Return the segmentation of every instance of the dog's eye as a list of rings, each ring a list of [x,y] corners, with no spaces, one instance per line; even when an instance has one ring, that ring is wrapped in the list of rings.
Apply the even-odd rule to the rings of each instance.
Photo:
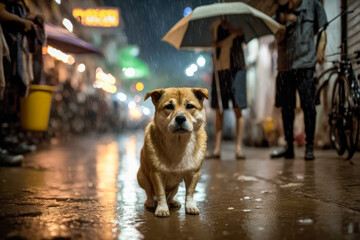
[[[191,104],[187,104],[186,107],[186,109],[191,109],[195,108],[195,106]]]
[[[164,109],[173,110],[174,110],[174,106],[171,104],[169,104],[165,106]]]

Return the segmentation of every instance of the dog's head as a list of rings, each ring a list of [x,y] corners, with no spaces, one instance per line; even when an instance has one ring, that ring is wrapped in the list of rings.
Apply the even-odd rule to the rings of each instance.
[[[163,133],[178,134],[190,133],[199,129],[205,121],[206,117],[203,105],[204,98],[208,99],[208,90],[201,88],[169,88],[165,89],[157,89],[147,93],[145,97],[145,100],[151,96],[152,101],[155,106],[155,115],[154,119],[155,123]]]

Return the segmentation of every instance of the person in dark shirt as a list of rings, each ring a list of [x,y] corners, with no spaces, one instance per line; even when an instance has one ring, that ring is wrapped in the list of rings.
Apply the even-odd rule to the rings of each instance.
[[[296,90],[299,92],[301,105],[304,113],[304,117],[306,140],[305,160],[314,160],[313,148],[316,114],[314,99],[317,86],[317,82],[314,80],[315,64],[324,62],[324,54],[326,42],[326,36],[324,31],[321,37],[319,48],[316,50],[315,36],[319,29],[327,23],[326,15],[323,7],[319,0],[277,0],[280,6],[277,12],[277,20],[286,26],[286,30],[279,32],[276,37],[278,45],[278,75],[276,81],[276,107],[282,107],[282,115],[285,138],[287,145],[285,149],[273,152],[270,158],[294,158],[293,138],[294,110],[296,103]]]

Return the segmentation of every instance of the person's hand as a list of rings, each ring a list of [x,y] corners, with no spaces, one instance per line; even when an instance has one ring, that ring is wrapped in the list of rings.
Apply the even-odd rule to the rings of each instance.
[[[230,29],[231,27],[230,23],[228,21],[224,20],[225,21],[221,21],[223,22],[221,23],[223,28],[226,29]]]
[[[281,42],[284,39],[286,31],[286,27],[284,26],[283,26],[276,32],[275,37],[275,39],[277,44]]]
[[[33,22],[29,20],[25,19],[23,19],[22,24],[24,25],[24,29],[26,33],[27,32],[33,29],[34,27],[35,29],[35,26]]]
[[[290,14],[286,14],[286,22],[291,22],[295,23],[297,20],[297,16],[295,14],[291,13]]]
[[[325,55],[324,51],[321,51],[321,50],[317,52],[317,61],[319,64],[323,64],[325,61]]]

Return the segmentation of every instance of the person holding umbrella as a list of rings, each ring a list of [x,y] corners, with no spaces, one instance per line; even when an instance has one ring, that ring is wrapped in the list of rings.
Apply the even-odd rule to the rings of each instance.
[[[241,112],[247,106],[246,97],[246,69],[244,55],[242,48],[242,44],[244,41],[244,35],[242,29],[233,28],[227,20],[223,19],[220,24],[214,24],[219,26],[215,30],[216,37],[214,43],[214,48],[216,48],[216,60],[214,57],[214,70],[211,95],[211,107],[216,110],[215,121],[215,147],[212,153],[205,156],[208,158],[220,158],[223,123],[223,110],[229,109],[229,102],[231,100],[236,119],[236,146],[235,155],[236,159],[245,159],[241,145],[242,136],[244,125],[244,119]],[[216,88],[215,76],[216,72],[217,70],[220,88]],[[220,90],[221,101],[223,109],[219,109],[219,98],[217,90]]]
[[[283,125],[287,146],[283,149],[272,153],[270,158],[294,158],[293,136],[294,114],[294,110],[296,103],[296,89],[299,93],[301,105],[304,112],[304,117],[306,140],[305,160],[314,160],[313,147],[315,127],[316,113],[314,100],[317,84],[314,78],[315,66],[316,62],[320,63],[324,63],[324,53],[326,42],[326,36],[324,31],[320,37],[320,43],[317,50],[314,40],[315,34],[320,28],[324,27],[327,22],[326,14],[322,5],[319,0],[278,0],[279,6],[277,13],[277,20],[281,23],[286,25],[286,30],[278,32],[277,36],[278,50],[278,75],[276,81],[276,107],[282,107],[282,113]]]
[[[213,82],[212,101],[212,107],[216,109],[216,145],[212,153],[207,156],[209,158],[220,158],[220,148],[222,135],[223,115],[223,104],[228,108],[228,101],[232,100],[237,121],[237,126],[236,155],[237,159],[243,159],[244,155],[241,148],[241,141],[244,121],[241,115],[241,109],[246,107],[246,81],[245,62],[241,46],[242,42],[247,43],[253,39],[267,35],[273,35],[285,27],[273,19],[262,12],[242,2],[225,2],[204,5],[197,7],[188,15],[177,22],[165,35],[161,40],[169,43],[177,49],[208,50],[212,50],[215,59],[214,70],[215,85]],[[218,23],[223,22],[221,25],[222,30],[214,36],[214,24]],[[217,72],[220,70],[221,79],[225,81],[220,81]]]

